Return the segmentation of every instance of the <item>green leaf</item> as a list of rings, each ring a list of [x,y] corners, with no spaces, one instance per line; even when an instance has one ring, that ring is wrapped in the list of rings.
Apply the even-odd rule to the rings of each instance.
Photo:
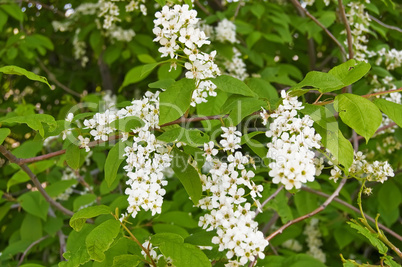
[[[133,255],[126,254],[122,255],[119,255],[114,257],[113,259],[113,263],[112,267],[134,267],[138,265],[143,259],[140,257],[136,255]]]
[[[367,142],[373,136],[380,125],[382,121],[382,115],[380,111],[375,104],[368,100],[360,96],[346,93],[336,96],[334,103],[334,107],[345,124],[354,129],[357,133],[365,138]]]
[[[52,184],[48,185],[45,189],[45,190],[48,194],[50,197],[54,198],[65,192],[66,190],[72,186],[77,184],[77,180],[75,179],[71,179],[69,180],[62,180]]]
[[[338,78],[328,73],[321,72],[315,71],[310,71],[312,72],[308,72],[304,79],[299,83],[291,89],[298,89],[306,87],[312,87],[317,89],[321,92],[329,92],[340,89],[340,88],[344,87],[344,85],[342,81]]]
[[[141,63],[149,64],[150,63],[154,63],[156,62],[154,58],[151,56],[147,54],[140,54],[136,56],[138,57],[138,58]]]
[[[400,127],[402,127],[402,105],[388,101],[384,99],[379,98],[374,101],[375,105],[391,119]]]
[[[195,88],[195,84],[194,80],[186,79],[182,79],[169,86],[165,91],[160,94],[160,112],[159,125],[165,124],[181,117],[184,113],[190,106],[192,94]]]
[[[225,125],[230,125],[235,126],[237,125],[246,117],[257,111],[261,110],[263,108],[267,109],[268,107],[267,103],[265,101],[257,99],[258,98],[243,98],[233,103],[234,105],[232,111],[228,114],[230,115],[226,118],[226,122]]]
[[[173,157],[172,164],[172,168],[180,181],[183,185],[186,191],[195,205],[197,205],[200,198],[202,194],[202,189],[201,180],[198,172],[193,166],[188,163],[189,155],[177,149],[172,150]]]
[[[42,236],[42,224],[41,219],[28,213],[28,215],[27,213],[22,221],[20,229],[21,240],[27,240],[32,242],[37,240],[41,238]]]
[[[183,239],[180,235],[163,233],[164,234],[157,234],[151,237],[151,242],[154,246],[158,246],[160,250],[165,257],[170,257],[173,261],[173,265],[177,267],[189,267],[187,266],[196,267],[203,267],[212,266],[207,256],[199,249],[193,245],[187,243],[183,243]]]
[[[378,239],[378,235],[374,233],[370,232],[370,230],[365,227],[364,227],[361,225],[355,220],[350,220],[352,221],[347,222],[352,228],[356,230],[361,234],[367,238],[373,246],[377,248],[379,252],[380,253],[385,255],[387,253],[388,249],[386,245],[380,240]]]
[[[111,122],[110,127],[115,128],[120,131],[125,132],[129,132],[133,131],[133,130],[141,127],[144,126],[144,121],[139,118],[135,116],[128,116]]]
[[[75,231],[79,232],[83,227],[85,225],[85,221],[89,218],[95,217],[104,214],[110,214],[111,212],[110,208],[104,205],[100,205],[98,206],[94,206],[85,208],[80,210],[74,214],[70,220],[69,224]]]
[[[125,76],[123,83],[119,89],[118,91],[121,92],[122,88],[123,88],[131,84],[136,83],[144,79],[150,74],[153,69],[163,62],[158,62],[160,63],[154,63],[138,66],[135,67],[129,70]]]
[[[22,208],[28,213],[38,217],[45,221],[46,221],[48,211],[49,207],[49,204],[44,198],[38,191],[33,191],[35,192],[29,192],[22,195],[17,199],[20,203]]]
[[[7,14],[0,9],[0,31],[2,31],[4,26],[7,22],[8,18]]]
[[[21,183],[26,182],[30,180],[30,178],[28,174],[22,170],[20,170],[16,173],[8,180],[7,185],[7,189],[8,191],[11,186]],[[34,174],[38,174],[48,169],[54,165],[54,161],[52,160],[43,160],[45,161],[41,161],[30,164],[28,166]]]
[[[177,234],[184,238],[188,237],[189,235],[189,233],[183,227],[173,224],[157,223],[159,224],[153,224],[153,229],[156,234],[161,233],[172,233]]]
[[[168,143],[173,142],[182,142],[195,147],[200,146],[201,146],[205,143],[208,143],[210,139],[208,135],[201,131],[197,129],[187,129],[180,127],[166,131],[159,136],[158,135],[157,139]]]
[[[402,266],[393,260],[392,256],[387,255],[380,258],[384,259],[384,261],[386,265],[386,266],[393,267],[398,267]]]
[[[321,135],[322,139],[321,141],[324,145],[338,161],[338,162],[344,166],[347,173],[353,162],[353,158],[354,154],[353,148],[350,142],[344,137],[342,133],[339,129],[339,125],[334,116],[334,114],[325,107],[321,106],[306,104],[304,109],[300,110],[303,114],[308,115],[313,119],[316,124],[315,130]]]
[[[118,142],[120,143],[115,144],[109,152],[105,162],[104,168],[105,172],[105,180],[110,188],[111,184],[112,185],[115,180],[120,166],[124,159],[123,158],[121,148],[123,148],[123,142]]]
[[[175,83],[175,80],[170,78],[166,79],[160,80],[159,81],[148,84],[149,89],[150,88],[165,89],[166,89],[174,83]]]
[[[6,138],[10,133],[11,132],[10,129],[6,128],[0,128],[0,144],[2,144]]]
[[[73,169],[78,170],[80,166],[80,159],[81,155],[80,152],[80,148],[78,145],[74,144],[70,144],[67,148],[66,151],[65,156],[66,154],[66,161],[68,165],[69,166]]]
[[[225,92],[234,94],[238,94],[246,96],[250,96],[254,97],[257,96],[245,83],[231,76],[226,75],[222,75],[210,80],[217,86],[217,88]]]
[[[163,213],[154,219],[154,221],[159,222],[172,223],[175,225],[181,226],[187,228],[197,228],[198,224],[192,217],[189,213],[181,211],[168,211],[170,212]]]
[[[95,203],[97,196],[94,194],[86,194],[79,196],[74,200],[73,207],[73,211],[76,211],[80,210],[83,206],[93,203]],[[125,200],[127,201],[126,198]]]
[[[9,15],[19,21],[22,22],[24,17],[24,13],[22,12],[20,7],[18,5],[14,4],[4,4],[6,5],[1,5],[1,9],[2,9]]]
[[[341,65],[335,67],[328,72],[328,74],[330,74],[342,81],[344,87],[352,84],[359,80],[370,70],[371,66],[369,63],[363,62],[357,62],[356,60],[352,59],[346,62],[341,64]]]
[[[85,241],[88,253],[92,259],[96,261],[101,262],[106,258],[104,252],[107,251],[120,231],[120,225],[119,220],[111,219],[104,222],[98,226],[93,229],[88,235]]]
[[[188,243],[199,246],[216,246],[216,245],[212,243],[212,238],[217,235],[215,231],[208,231],[202,230],[197,232],[196,232],[187,237],[184,241],[187,243]]]
[[[399,206],[402,201],[402,198],[400,194],[400,191],[397,185],[391,180],[392,181],[387,181],[386,183],[382,184],[379,190],[377,199],[379,203],[382,208],[383,209],[387,211],[395,211]]]
[[[64,261],[66,267],[74,267],[79,266],[91,260],[85,245],[85,241],[88,234],[96,227],[92,224],[86,224],[80,232],[71,231],[68,237],[66,245],[66,251],[62,256],[69,261]]]
[[[32,115],[23,116],[7,117],[9,118],[0,119],[0,122],[5,123],[24,123],[26,124],[32,129],[39,132],[41,136],[44,136],[44,129],[42,123],[48,124],[50,129],[54,129],[57,125],[56,121],[55,120],[51,115],[45,114],[30,114]]]
[[[51,88],[52,88],[45,77],[41,76],[38,75],[32,72],[31,72],[19,67],[10,65],[11,66],[5,66],[0,68],[0,72],[5,74],[14,75],[23,75],[27,77],[28,79],[41,82],[47,84],[51,90]]]
[[[267,81],[261,78],[250,78],[246,80],[246,83],[252,91],[253,90],[260,98],[271,99],[275,99],[279,98],[277,90]]]
[[[282,266],[293,267],[306,267],[304,266],[313,267],[326,267],[326,265],[317,259],[316,259],[309,255],[305,254],[296,254],[298,255],[293,255],[285,258],[282,262]]]

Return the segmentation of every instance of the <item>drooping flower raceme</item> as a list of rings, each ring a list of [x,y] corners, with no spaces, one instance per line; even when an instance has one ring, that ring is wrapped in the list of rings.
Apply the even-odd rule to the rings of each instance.
[[[297,110],[303,109],[302,103],[297,100],[297,97],[292,97],[282,90],[281,95],[283,102],[274,113],[268,116],[274,119],[266,133],[267,136],[272,138],[271,142],[267,144],[268,148],[267,158],[271,159],[269,175],[273,178],[272,182],[276,184],[282,183],[288,191],[293,188],[299,189],[303,183],[314,181],[315,175],[319,175],[315,166],[314,154],[313,148],[320,148],[321,135],[315,133],[313,126],[313,120],[307,115],[301,118],[297,115]],[[267,112],[263,110],[262,115],[265,124],[267,120]]]
[[[255,212],[251,210],[251,204],[247,202],[247,197],[248,193],[259,207],[257,197],[261,197],[262,185],[256,185],[251,179],[255,176],[254,172],[250,170],[246,170],[245,165],[250,165],[250,159],[238,151],[234,153],[235,149],[240,148],[240,141],[241,133],[233,127],[222,127],[223,131],[221,143],[224,151],[228,152],[227,162],[223,162],[211,156],[217,153],[212,147],[213,144],[209,143],[204,146],[207,159],[213,166],[207,175],[202,175],[203,191],[208,195],[199,201],[199,207],[210,212],[200,217],[198,225],[209,231],[216,229],[218,234],[212,240],[213,243],[218,244],[220,251],[227,251],[226,255],[229,260],[228,266],[243,266],[249,261],[253,261],[255,257],[264,258],[264,250],[268,243],[264,238],[263,233],[258,230],[258,223],[254,221]],[[236,257],[238,260],[231,260]]]
[[[206,101],[207,95],[216,96],[216,86],[207,78],[213,78],[221,74],[218,66],[213,62],[217,52],[214,51],[209,54],[200,51],[199,48],[205,44],[211,44],[203,31],[197,27],[199,19],[197,17],[197,11],[189,9],[189,5],[175,5],[172,9],[165,5],[160,12],[156,12],[153,31],[156,36],[154,40],[160,44],[159,52],[161,52],[163,57],[169,57],[178,60],[185,59],[184,66],[187,71],[185,74],[186,78],[196,80],[196,88],[193,93],[191,103],[192,106]],[[172,67],[176,66],[177,62],[173,60]]]

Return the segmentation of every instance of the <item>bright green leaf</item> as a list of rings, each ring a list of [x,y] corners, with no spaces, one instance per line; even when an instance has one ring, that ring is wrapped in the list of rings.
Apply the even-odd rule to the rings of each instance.
[[[22,22],[24,18],[24,14],[21,9],[17,4],[4,4],[0,6],[1,10],[2,9],[9,15],[15,19],[21,22]]]
[[[222,75],[210,80],[217,86],[217,88],[225,92],[234,94],[238,94],[246,96],[256,96],[256,94],[243,82],[231,76],[226,75]]]
[[[352,84],[359,80],[370,70],[371,66],[369,63],[363,62],[357,62],[356,60],[352,59],[335,67],[328,72],[330,74],[342,81],[344,87]]]
[[[198,225],[196,221],[192,218],[191,214],[181,211],[168,211],[170,212],[163,213],[154,219],[154,221],[158,222],[173,223],[173,224],[187,228],[196,228]]]
[[[180,127],[179,128],[175,128],[167,131],[158,136],[157,139],[166,142],[182,142],[192,146],[201,146],[205,143],[209,143],[209,136],[203,132],[197,129],[187,129]]]
[[[377,234],[370,232],[370,230],[365,227],[361,225],[355,220],[350,220],[352,221],[347,222],[351,227],[355,229],[361,234],[367,238],[373,246],[377,248],[380,253],[385,255],[387,253],[388,249],[386,245],[379,239],[378,238]]]
[[[129,70],[125,76],[123,83],[119,89],[119,93],[122,89],[122,88],[134,83],[136,83],[146,78],[156,66],[162,62],[158,63],[153,63],[145,65],[137,66]]]
[[[81,154],[80,153],[80,147],[75,144],[71,144],[67,147],[66,151],[65,156],[66,154],[66,161],[69,166],[73,169],[77,170],[80,166],[80,158]]]
[[[172,168],[187,192],[194,204],[197,205],[202,193],[202,188],[200,176],[198,172],[192,165],[188,163],[189,155],[175,148],[172,152],[173,152]]]
[[[139,118],[135,116],[129,116],[114,121],[110,123],[110,127],[115,128],[120,131],[125,132],[130,132],[133,130],[141,127],[144,126],[144,121]]]
[[[28,213],[38,217],[45,221],[46,221],[48,211],[49,207],[49,204],[44,198],[38,191],[32,191],[34,192],[29,192],[22,195],[17,199],[20,203],[22,208]]]
[[[391,119],[400,127],[402,127],[402,105],[388,101],[384,99],[379,98],[374,101],[374,104]]]
[[[122,155],[123,153],[120,151],[123,146],[123,142],[118,142],[120,143],[115,144],[109,152],[105,162],[104,168],[105,172],[105,180],[110,188],[111,184],[112,185],[116,178],[118,170],[120,166],[124,159]]]
[[[107,251],[120,231],[120,222],[114,219],[110,219],[102,223],[91,231],[86,238],[86,241],[85,241],[88,253],[92,259],[96,261],[101,262],[106,258],[104,252]]]
[[[137,55],[137,56],[140,62],[145,64],[154,63],[156,62],[154,58],[151,56],[147,54],[141,54]]]
[[[343,122],[356,131],[360,135],[366,139],[366,143],[373,136],[380,125],[382,121],[382,115],[380,111],[375,104],[368,100],[360,96],[346,93],[336,96],[334,103],[334,108],[339,114]]]
[[[192,97],[192,93],[195,88],[195,84],[194,80],[186,79],[182,79],[169,86],[165,91],[160,94],[160,113],[159,124],[162,125],[166,123],[170,122],[181,117],[190,106],[191,99]]]
[[[104,214],[110,214],[111,211],[110,208],[104,205],[100,205],[98,206],[94,206],[85,208],[80,210],[74,214],[70,220],[69,224],[75,231],[79,232],[85,224],[85,221],[89,218],[95,217]]]
[[[51,116],[47,114],[31,114],[33,115],[22,116],[18,116],[5,118],[0,120],[1,123],[24,123],[34,130],[39,131],[40,135],[44,137],[44,129],[42,123],[48,124],[50,129],[54,129],[55,128],[57,124],[54,118],[54,117]]]
[[[23,75],[27,77],[28,79],[41,82],[47,84],[51,90],[51,88],[52,88],[45,77],[41,76],[38,75],[32,72],[26,70],[22,68],[15,66],[5,66],[0,68],[0,72],[11,75]]]
[[[136,266],[144,259],[136,255],[122,254],[124,255],[119,255],[114,257],[113,259],[113,263],[112,267],[134,267]]]
[[[3,142],[10,133],[11,132],[10,129],[6,128],[0,128],[0,144],[4,143]]]

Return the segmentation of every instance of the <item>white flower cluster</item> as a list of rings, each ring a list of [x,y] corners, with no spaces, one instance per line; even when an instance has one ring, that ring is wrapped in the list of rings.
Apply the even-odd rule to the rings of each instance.
[[[189,5],[175,5],[172,9],[165,5],[160,12],[156,12],[153,31],[156,36],[154,40],[160,44],[159,52],[161,52],[163,57],[169,56],[173,59],[183,58],[182,52],[188,61],[183,64],[187,71],[185,77],[191,79],[195,79],[196,83],[196,90],[193,92],[191,104],[193,106],[206,101],[207,95],[216,96],[216,86],[210,81],[205,79],[217,77],[220,73],[218,66],[213,62],[217,51],[214,51],[209,54],[200,51],[199,48],[205,44],[211,44],[203,31],[197,28],[198,20],[196,10],[189,10]],[[176,65],[176,60],[171,64],[174,68]]]
[[[225,18],[221,21],[220,21],[215,29],[215,39],[221,42],[223,42],[227,41],[233,44],[238,42],[236,38],[236,27],[234,23],[230,21]]]
[[[270,125],[270,129],[266,133],[267,137],[272,137],[271,142],[267,144],[268,148],[267,158],[273,160],[269,165],[270,170],[269,174],[273,179],[273,183],[277,184],[282,183],[288,191],[293,188],[299,189],[303,183],[314,181],[314,176],[320,174],[321,169],[315,167],[316,161],[314,158],[315,154],[311,149],[314,148],[320,148],[321,135],[315,133],[313,126],[313,120],[307,115],[302,118],[297,117],[297,110],[303,109],[302,103],[297,100],[297,97],[291,97],[285,91],[281,91],[283,102],[274,113],[269,116],[275,119]],[[266,125],[268,116],[264,110],[262,116]]]
[[[354,159],[352,165],[349,169],[349,175],[359,177],[365,178],[369,181],[374,181],[383,183],[384,181],[388,180],[388,177],[393,177],[394,175],[393,169],[387,161],[382,162],[378,161],[374,161],[371,165],[365,158],[367,157],[360,151],[359,151],[354,154]],[[329,179],[335,182],[342,176],[342,172],[337,166],[333,166],[335,167],[331,170],[331,176]]]
[[[86,43],[82,41],[80,41],[78,37],[79,35],[80,29],[77,29],[74,35],[73,40],[73,47],[74,59],[79,60],[81,60],[81,66],[84,67],[85,67],[89,60],[89,59],[86,55]]]
[[[84,121],[84,125],[90,129],[90,134],[97,140],[107,141],[110,134],[118,130],[110,125],[115,120],[131,116],[137,117],[143,120],[144,126],[136,129],[132,129],[132,133],[135,135],[133,139],[133,145],[125,148],[126,165],[124,167],[129,178],[127,182],[128,187],[125,192],[128,196],[129,207],[128,208],[128,213],[135,217],[140,209],[146,210],[151,210],[153,215],[161,212],[161,207],[165,191],[162,187],[167,184],[163,172],[170,164],[171,158],[169,154],[169,148],[162,142],[158,141],[153,133],[148,130],[154,128],[159,128],[159,92],[155,93],[147,92],[142,100],[134,100],[131,105],[119,110],[112,108],[108,109],[103,113],[97,113],[90,119]],[[123,140],[127,139],[129,133],[123,133]],[[84,143],[90,140],[83,140]]]
[[[303,247],[300,243],[300,242],[295,239],[288,239],[288,240],[282,243],[281,246],[287,249],[297,252],[301,252],[303,248]]]
[[[402,50],[399,51],[394,48],[390,50],[388,50],[384,48],[383,48],[378,51],[377,52],[378,56],[379,56],[376,62],[377,65],[380,65],[382,63],[383,59],[387,69],[388,70],[393,70],[402,66]]]
[[[233,49],[234,54],[231,60],[227,60],[224,62],[224,66],[226,70],[227,74],[240,80],[244,80],[249,76],[247,72],[246,65],[243,61],[241,57],[241,54],[234,46]]]
[[[103,26],[104,29],[109,29],[117,22],[122,20],[119,18],[120,12],[120,10],[118,6],[115,2],[120,2],[120,0],[111,0],[113,1],[105,0],[99,0],[99,5],[100,13],[97,15],[100,17],[104,17]],[[136,10],[140,10],[143,15],[147,15],[147,9],[145,5],[145,0],[131,0],[127,5],[126,3],[125,10],[127,12],[132,12]]]
[[[310,250],[306,253],[308,254],[324,263],[325,263],[326,259],[326,255],[325,254],[320,247],[322,246],[321,233],[319,230],[318,225],[319,220],[315,218],[312,218],[309,224],[305,227],[304,234],[307,235],[307,245],[309,249]]]
[[[258,230],[258,223],[254,221],[255,212],[251,210],[251,204],[247,202],[246,196],[249,194],[259,207],[257,197],[261,197],[260,193],[263,189],[261,185],[257,185],[251,180],[255,175],[253,171],[245,169],[245,165],[250,164],[250,159],[238,151],[234,153],[235,149],[240,148],[240,141],[241,133],[234,127],[222,127],[223,131],[221,143],[223,150],[228,152],[227,163],[224,163],[219,160],[211,157],[217,153],[212,142],[204,145],[204,150],[208,161],[214,165],[207,175],[202,175],[203,190],[208,195],[199,201],[199,207],[211,212],[199,217],[199,226],[209,231],[217,228],[217,236],[213,237],[212,242],[219,245],[219,251],[227,250],[226,255],[230,262],[225,266],[243,266],[249,261],[253,261],[255,257],[264,258],[264,249],[268,245],[268,241],[264,239],[263,233]],[[238,261],[230,259],[237,257]]]
[[[141,246],[148,250],[149,253],[155,263],[159,263],[160,265],[157,266],[169,266],[173,267],[175,266],[172,259],[170,257],[166,257],[160,252],[158,247],[151,245],[153,244],[148,241],[145,241]],[[150,260],[147,254],[142,249],[141,253],[147,261]],[[165,265],[162,265],[160,261],[163,259]]]

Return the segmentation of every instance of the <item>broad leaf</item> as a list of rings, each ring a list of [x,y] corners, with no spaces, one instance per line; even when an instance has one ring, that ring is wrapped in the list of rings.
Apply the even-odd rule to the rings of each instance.
[[[334,108],[339,114],[343,122],[356,131],[360,135],[366,139],[366,143],[373,136],[380,125],[382,121],[382,115],[380,111],[375,104],[368,100],[360,96],[352,94],[345,93],[337,96],[334,102]]]
[[[369,63],[363,62],[357,62],[356,60],[352,59],[344,63],[331,69],[328,73],[336,77],[340,80],[341,80],[344,86],[347,86],[352,84],[359,80],[370,70],[371,66]]]
[[[120,149],[123,145],[123,142],[118,142],[120,143],[115,144],[109,152],[105,162],[104,168],[105,172],[105,180],[110,188],[111,184],[112,185],[116,178],[117,174],[118,171],[121,164],[124,160],[121,151],[120,153]]]
[[[308,73],[305,77],[300,83],[293,87],[295,89],[307,87],[312,87],[320,91],[321,92],[329,92],[340,89],[340,88],[344,87],[344,85],[342,81],[338,78],[328,73],[320,72],[316,71],[312,71]]]
[[[101,262],[106,258],[104,252],[107,251],[120,231],[120,225],[119,220],[111,219],[104,222],[98,226],[93,229],[88,235],[85,241],[88,253],[92,259],[96,261]]]
[[[78,169],[80,166],[81,158],[80,160],[81,155],[80,148],[75,144],[71,144],[67,147],[66,151],[65,156],[66,154],[66,161],[69,167],[70,167],[73,169],[78,170]]]
[[[139,118],[135,116],[129,116],[113,121],[110,125],[110,127],[115,128],[120,131],[125,132],[130,132],[133,130],[141,127],[144,126],[144,121]]]
[[[81,230],[84,225],[86,220],[89,218],[95,217],[104,214],[110,214],[111,211],[110,208],[104,205],[100,205],[98,206],[88,207],[80,210],[74,214],[70,220],[69,225],[77,232]]]
[[[378,99],[374,100],[374,104],[391,119],[400,127],[402,127],[402,105],[388,101],[384,99]]]
[[[6,128],[0,128],[0,144],[4,143],[3,142],[10,133],[11,132],[10,129]]]
[[[166,91],[160,94],[160,111],[159,126],[164,124],[175,120],[181,117],[190,106],[192,94],[195,88],[195,84],[194,80],[186,79],[181,79],[168,87]]]
[[[49,207],[49,204],[44,198],[38,191],[33,191],[35,192],[29,192],[22,195],[17,199],[20,201],[21,206],[26,212],[38,217],[45,221],[46,221],[48,211]]]
[[[137,66],[129,70],[125,76],[123,83],[119,89],[119,93],[122,89],[122,88],[134,83],[136,83],[144,79],[150,74],[152,70],[160,64],[163,62],[159,62],[161,63],[152,63],[140,66]]]
[[[138,265],[143,259],[136,255],[124,254],[123,255],[119,255],[114,257],[113,259],[113,263],[112,267],[134,267]]]
[[[190,157],[189,155],[175,148],[172,152],[173,152],[172,168],[187,192],[194,204],[197,205],[202,193],[202,188],[200,176],[198,172],[188,161]]]
[[[32,72],[26,70],[22,68],[15,66],[5,66],[0,68],[0,72],[5,74],[14,75],[22,75],[27,77],[28,79],[41,82],[44,83],[49,86],[50,90],[52,88],[45,77],[41,76],[38,75]]]
[[[44,137],[44,129],[42,123],[49,125],[50,130],[55,128],[57,124],[55,120],[52,116],[45,114],[31,114],[33,115],[11,117],[0,120],[1,123],[24,123],[34,130],[39,131],[40,135]]]
[[[231,76],[226,75],[222,75],[210,80],[217,86],[217,88],[225,92],[234,94],[238,94],[246,96],[257,96],[245,83]]]
[[[158,136],[157,139],[166,142],[182,142],[192,146],[201,146],[205,143],[209,143],[209,136],[203,132],[197,129],[187,129],[180,127],[179,128],[175,128],[165,132]]]
[[[199,225],[197,223],[188,212],[178,211],[168,211],[170,212],[163,213],[156,218],[155,217],[155,221],[160,222],[172,223],[175,225],[181,226],[187,228],[195,228]]]

